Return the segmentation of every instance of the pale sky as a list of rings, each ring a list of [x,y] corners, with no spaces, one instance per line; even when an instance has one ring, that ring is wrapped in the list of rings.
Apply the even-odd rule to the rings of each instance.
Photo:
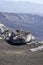
[[[4,1],[14,2],[17,1],[24,1],[27,2],[25,1],[29,2],[41,4],[43,4],[43,0],[1,0]]]
[[[7,12],[22,13],[34,13],[43,14],[43,0],[0,0],[0,11]]]

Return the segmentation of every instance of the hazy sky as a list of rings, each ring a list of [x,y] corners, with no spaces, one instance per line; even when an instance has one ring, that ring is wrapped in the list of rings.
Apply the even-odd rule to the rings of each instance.
[[[43,0],[0,0],[0,11],[4,11],[7,12],[5,11],[9,12],[13,12],[16,13],[14,12],[19,13],[37,13],[41,14],[39,13],[43,14]]]
[[[27,2],[25,1],[36,3],[43,4],[43,0],[0,0],[1,1],[6,1],[13,2],[18,1],[22,1]]]

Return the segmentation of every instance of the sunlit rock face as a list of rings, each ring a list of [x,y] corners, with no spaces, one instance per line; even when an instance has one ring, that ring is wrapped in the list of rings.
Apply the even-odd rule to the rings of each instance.
[[[7,31],[7,27],[5,26],[4,25],[4,24],[0,24],[0,33],[3,33],[6,29]]]
[[[3,33],[5,29],[5,26],[2,24],[0,24],[0,32],[2,32]]]
[[[5,25],[0,23],[0,39],[5,39],[8,35],[9,37],[10,33],[8,29]]]
[[[27,35],[26,43],[27,42],[35,40],[35,38],[31,33]]]
[[[26,43],[35,41],[35,37],[32,35],[30,31],[26,32],[28,31],[18,30],[17,35],[18,37],[18,34],[20,38],[24,39]]]
[[[28,34],[27,37],[26,42],[31,40],[31,34]]]
[[[41,51],[43,50],[43,45],[40,45],[42,46],[37,46],[39,47],[35,48],[30,49],[32,52]]]

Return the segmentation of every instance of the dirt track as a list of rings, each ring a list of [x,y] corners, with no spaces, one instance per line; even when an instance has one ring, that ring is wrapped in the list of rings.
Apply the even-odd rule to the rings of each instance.
[[[32,52],[28,50],[33,47],[35,47],[33,45],[31,46],[27,45],[15,46],[9,44],[4,41],[0,40],[0,65],[43,65],[43,52],[36,52],[32,53]]]

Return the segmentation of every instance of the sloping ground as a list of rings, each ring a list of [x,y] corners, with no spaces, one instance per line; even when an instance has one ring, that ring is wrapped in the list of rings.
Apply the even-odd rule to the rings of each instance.
[[[7,43],[3,40],[0,40],[0,65],[43,65],[43,51],[39,52],[35,52],[33,54],[29,49],[36,47],[38,46],[32,45],[28,45],[14,46]]]

